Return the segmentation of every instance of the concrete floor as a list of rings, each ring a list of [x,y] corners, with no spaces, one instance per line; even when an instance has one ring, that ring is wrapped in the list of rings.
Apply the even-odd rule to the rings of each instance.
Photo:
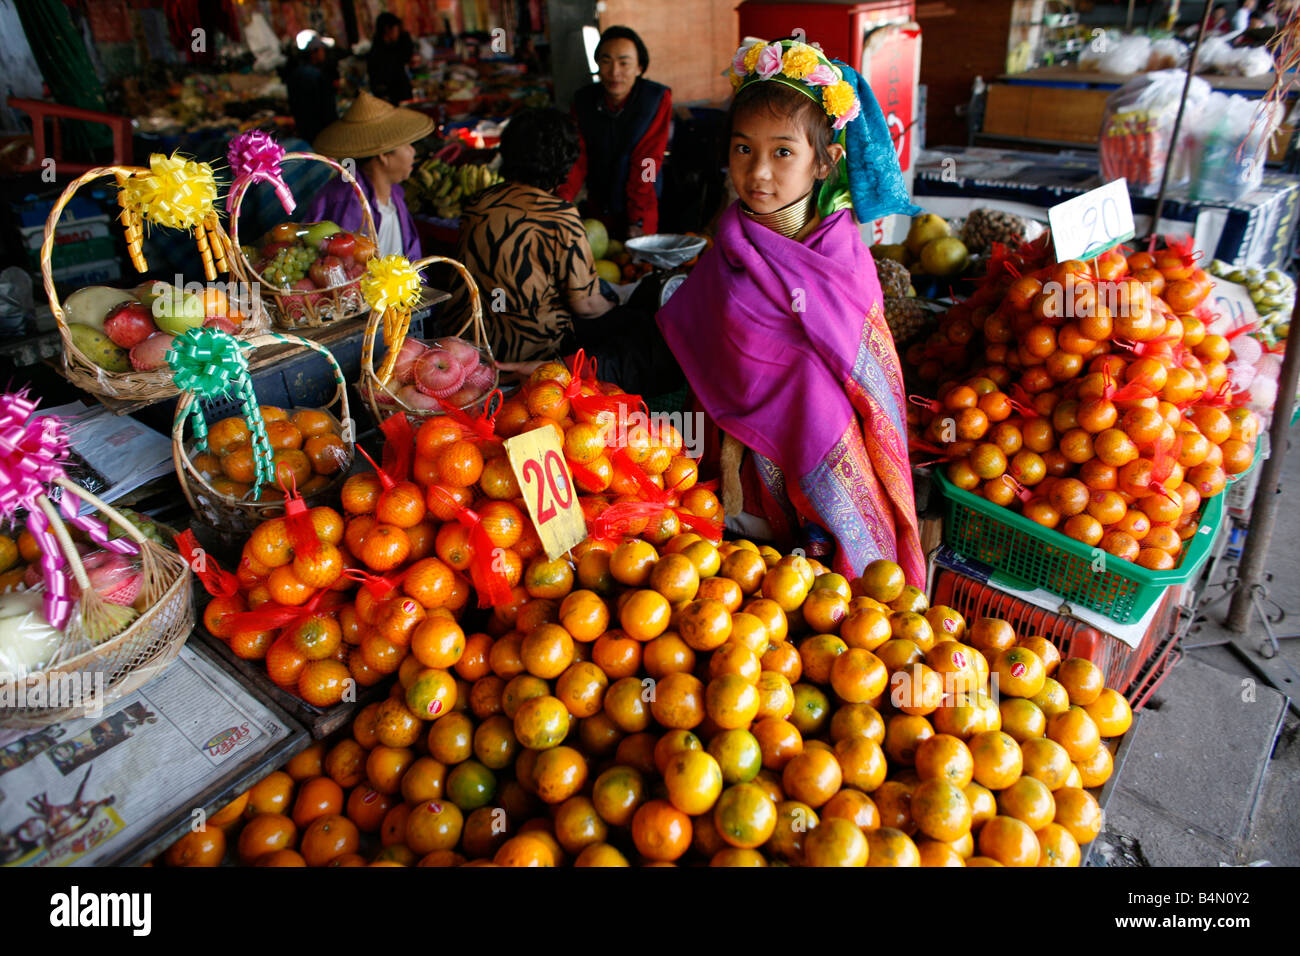
[[[1193,647],[1236,637],[1240,654],[1223,645],[1191,649],[1170,673],[1144,711],[1089,864],[1104,866],[1151,866],[1300,865],[1300,721],[1287,706],[1287,697],[1300,697],[1300,640],[1281,641],[1281,652],[1271,665],[1258,654],[1266,633],[1257,616],[1248,635],[1237,637],[1221,626],[1227,612],[1226,599],[1208,608],[1184,642]],[[1268,596],[1286,616],[1272,625],[1276,634],[1300,633],[1300,481],[1300,444],[1291,444],[1283,474],[1283,497],[1269,559]],[[1207,601],[1224,592],[1215,586],[1236,568],[1224,559],[1206,590]],[[1286,691],[1285,695],[1270,686],[1248,660],[1269,669]]]

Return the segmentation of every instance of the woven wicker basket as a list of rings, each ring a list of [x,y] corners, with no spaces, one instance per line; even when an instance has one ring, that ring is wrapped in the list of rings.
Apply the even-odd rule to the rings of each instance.
[[[234,546],[264,521],[285,514],[283,501],[242,501],[217,492],[193,464],[185,447],[185,423],[189,418],[189,410],[196,397],[187,391],[177,404],[172,431],[173,460],[182,489],[197,518],[215,532],[227,546]],[[309,506],[324,504],[337,497],[338,486],[345,480],[354,456],[355,424],[351,418],[346,385],[341,368],[328,349],[316,343],[291,334],[270,332],[251,341],[254,348],[285,344],[292,344],[311,348],[326,358],[334,373],[337,391],[326,407],[332,409],[342,428],[341,435],[348,452],[348,461],[328,485],[305,498]]]
[[[396,396],[394,389],[379,377],[386,369],[376,370],[374,360],[377,341],[383,325],[381,313],[372,311],[363,339],[360,380],[357,389],[377,423],[397,412],[404,411],[413,424],[444,413],[440,410],[413,409]],[[472,276],[463,264],[455,260],[438,256],[431,256],[412,263],[417,273],[432,264],[449,264],[464,280],[469,290],[470,316],[453,335],[460,337],[472,329],[472,343],[491,363],[492,352],[484,322],[480,290]],[[385,364],[391,373],[391,365],[388,359],[395,357],[406,339],[405,333],[399,331],[388,344]],[[464,410],[475,408],[498,386],[500,377],[499,371],[484,395],[465,406]],[[379,395],[389,400],[382,403],[378,401]]]
[[[257,290],[274,326],[290,330],[316,327],[358,316],[368,308],[360,292],[359,278],[337,286],[309,293],[276,287],[261,276],[244,255],[239,241],[238,222],[243,199],[255,180],[245,178],[237,181],[231,188],[230,232],[234,247],[230,256],[231,267],[241,279]],[[281,162],[298,159],[323,162],[336,171],[352,188],[362,211],[362,235],[372,240],[377,240],[377,232],[369,203],[356,178],[337,162],[320,154],[305,152],[287,152]]]
[[[179,652],[195,625],[191,570],[179,555],[151,541],[115,510],[64,477],[57,480],[64,493],[75,495],[98,509],[139,545],[143,571],[142,593],[149,608],[125,630],[96,647],[44,670],[0,685],[5,700],[23,700],[36,683],[52,686],[65,679],[103,687],[103,695],[93,703],[104,707],[138,689],[165,670]],[[47,499],[41,499],[40,505],[50,523],[82,594],[73,617],[92,614],[101,601],[91,586],[77,550],[57,512]],[[80,706],[17,706],[0,708],[0,728],[33,729],[89,714],[85,702]]]
[[[41,251],[41,263],[44,286],[63,342],[63,364],[66,377],[75,385],[89,393],[126,400],[156,400],[175,396],[179,393],[172,380],[172,369],[166,368],[150,371],[115,373],[102,369],[81,352],[72,341],[65,311],[56,293],[52,270],[56,226],[63,211],[80,187],[102,177],[116,178],[119,173],[133,175],[149,171],[143,168],[114,166],[92,169],[74,180],[58,198],[47,219]],[[251,309],[237,334],[238,338],[247,339],[265,332],[269,327],[268,317],[258,298],[253,295]],[[232,242],[218,223],[218,232],[223,243],[229,247]],[[232,264],[232,276],[234,258],[233,254],[227,258]]]

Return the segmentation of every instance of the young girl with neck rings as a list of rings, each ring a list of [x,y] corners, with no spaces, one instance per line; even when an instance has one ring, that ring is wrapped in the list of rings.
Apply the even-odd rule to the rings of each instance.
[[[874,559],[897,561],[910,584],[923,587],[925,575],[907,449],[904,391],[899,361],[885,318],[874,262],[857,226],[893,213],[913,214],[884,116],[864,80],[846,64],[830,61],[817,48],[795,40],[749,43],[738,49],[730,72],[735,93],[729,115],[728,166],[738,199],[720,218],[715,243],[656,317],[666,341],[678,360],[697,401],[723,435],[720,457],[723,500],[730,530],[788,548],[801,543],[813,557],[834,550],[833,568],[851,579]]]

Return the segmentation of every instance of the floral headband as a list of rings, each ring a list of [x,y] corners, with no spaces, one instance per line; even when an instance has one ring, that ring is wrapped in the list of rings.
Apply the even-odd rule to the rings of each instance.
[[[781,40],[769,42],[751,40],[742,44],[733,57],[730,78],[734,91],[755,81],[774,79],[802,92],[819,103],[833,120],[833,129],[840,131],[861,114],[861,104],[852,84],[845,80],[841,71],[815,46],[796,40]]]

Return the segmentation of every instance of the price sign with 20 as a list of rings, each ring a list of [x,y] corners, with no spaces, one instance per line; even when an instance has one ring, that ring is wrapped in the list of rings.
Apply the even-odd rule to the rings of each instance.
[[[586,522],[577,499],[571,474],[562,454],[559,440],[553,428],[540,428],[506,440],[505,446],[512,469],[525,498],[525,503],[549,559],[555,560],[587,537]]]

